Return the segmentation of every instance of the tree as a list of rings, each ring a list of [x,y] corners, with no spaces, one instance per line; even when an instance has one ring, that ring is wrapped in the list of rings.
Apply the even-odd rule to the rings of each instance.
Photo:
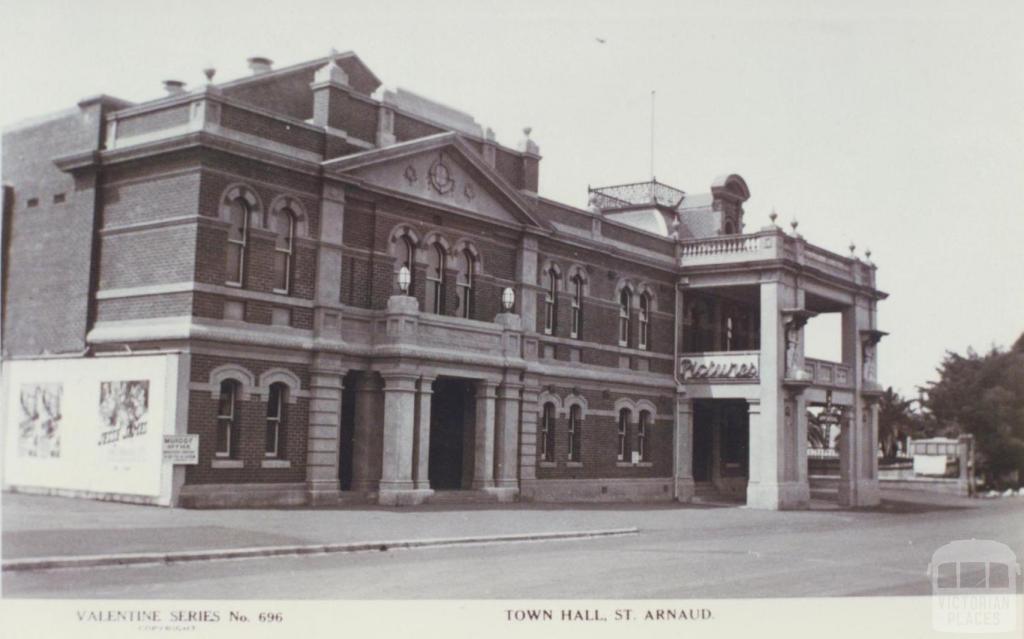
[[[820,422],[818,416],[810,411],[807,411],[807,443],[813,448],[817,448],[821,449],[828,448],[829,444],[827,432],[825,425]]]
[[[890,386],[885,391],[879,401],[878,424],[878,431],[879,443],[883,452],[883,458],[886,462],[895,460],[898,451],[897,442],[909,435],[915,430],[916,423],[920,420],[919,416],[914,414],[911,408],[914,401],[905,399]]]
[[[999,485],[1003,483],[1003,478],[1016,471],[1018,478],[1024,474],[1024,334],[1008,352],[993,348],[986,356],[981,356],[969,349],[965,357],[949,351],[938,369],[939,380],[928,384],[926,405],[939,423],[973,435],[975,439],[977,470],[990,484]]]

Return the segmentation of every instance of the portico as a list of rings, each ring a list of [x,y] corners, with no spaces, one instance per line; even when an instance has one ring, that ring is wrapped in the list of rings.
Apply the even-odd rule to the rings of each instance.
[[[884,333],[876,329],[875,302],[885,296],[873,288],[873,265],[856,260],[851,262],[812,246],[796,233],[791,235],[772,225],[753,235],[734,239],[684,243],[680,264],[693,266],[680,282],[682,321],[677,377],[681,392],[677,403],[676,499],[687,500],[702,481],[713,483],[720,492],[730,491],[723,472],[729,452],[721,446],[728,401],[745,402],[749,427],[746,493],[747,506],[774,510],[807,508],[810,498],[807,467],[807,403],[823,401],[825,392],[834,390],[850,408],[841,448],[840,504],[847,506],[869,506],[879,503],[876,459],[878,386],[873,377],[877,359],[875,346]],[[808,360],[804,355],[804,325],[821,311],[842,313],[843,362]],[[748,260],[759,253],[759,268],[729,272],[722,267]],[[702,349],[688,353],[686,347]]]

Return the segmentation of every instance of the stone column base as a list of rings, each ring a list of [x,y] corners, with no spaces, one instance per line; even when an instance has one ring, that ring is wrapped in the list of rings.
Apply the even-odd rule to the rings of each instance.
[[[413,506],[422,504],[435,492],[430,489],[392,489],[382,488],[378,494],[378,504],[386,506]]]
[[[877,479],[846,481],[840,480],[838,487],[838,501],[840,505],[847,507],[871,507],[880,505],[880,494],[879,483]]]
[[[496,498],[498,502],[504,503],[516,501],[519,494],[519,490],[518,487],[513,487],[502,486],[498,487],[485,487],[480,489],[481,492]]]
[[[675,478],[675,500],[681,502],[691,502],[695,494],[695,484],[693,478]]]
[[[746,505],[751,508],[774,510],[792,510],[805,509],[809,508],[810,495],[809,484],[805,482],[759,483],[748,482]]]
[[[471,490],[483,490],[496,488],[495,487],[493,479],[479,480],[474,479],[471,484]]]
[[[341,493],[338,481],[307,481],[306,486],[308,504],[312,506],[324,506],[337,505],[341,503]]]

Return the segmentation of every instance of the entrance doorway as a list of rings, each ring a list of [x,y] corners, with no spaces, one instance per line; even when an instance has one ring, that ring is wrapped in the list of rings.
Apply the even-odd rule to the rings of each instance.
[[[692,467],[694,480],[703,491],[738,500],[744,499],[749,475],[749,416],[747,403],[742,400],[694,400],[693,463]]]
[[[356,371],[349,371],[343,378],[343,382],[341,405],[341,416],[338,449],[339,453],[338,468],[340,490],[345,491],[351,490],[353,474],[355,425],[355,406],[356,396],[355,389]]]
[[[452,378],[439,378],[434,382],[431,406],[428,478],[432,489],[439,490],[456,490],[469,488],[472,480],[472,454],[474,443],[474,428],[475,386],[470,380]]]

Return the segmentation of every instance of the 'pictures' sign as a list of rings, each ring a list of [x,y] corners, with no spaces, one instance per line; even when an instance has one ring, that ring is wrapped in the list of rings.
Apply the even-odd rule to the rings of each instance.
[[[732,353],[725,352],[711,355],[687,355],[680,359],[680,374],[683,381],[693,380],[698,381],[731,380],[754,381],[759,380],[759,354],[746,352],[738,353]]]

